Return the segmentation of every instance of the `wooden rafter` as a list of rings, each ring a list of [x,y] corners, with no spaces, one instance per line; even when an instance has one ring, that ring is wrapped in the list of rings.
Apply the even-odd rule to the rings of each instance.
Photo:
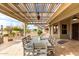
[[[14,18],[23,22],[25,22],[23,20],[14,15],[13,15],[5,10],[4,10],[0,8],[0,12],[4,14]]]
[[[0,4],[0,12],[12,17],[14,18],[17,19],[23,22],[26,22],[27,23],[27,22],[46,22],[48,19],[50,19],[50,17],[53,14],[52,9],[54,9],[57,10],[55,9],[57,7],[57,5],[55,6],[56,3],[52,3],[52,4],[49,3],[48,5],[47,3],[43,3],[38,5],[38,8],[37,7],[35,7],[35,4],[37,4],[36,2],[35,4],[32,3],[29,3],[29,4],[28,3],[4,3],[4,4]],[[37,11],[38,11],[41,18],[40,21],[39,20],[37,20]],[[38,9],[38,8],[40,8]],[[39,9],[41,9],[39,10]],[[36,11],[36,10],[38,10]]]
[[[8,16],[10,13],[10,17],[12,14],[13,18],[15,16],[20,19],[22,19],[23,22],[24,20],[24,18],[23,18],[13,11],[3,4],[0,4],[0,10],[2,11],[3,9],[3,12],[1,13],[7,12],[4,14],[8,13]],[[13,15],[14,15],[14,16],[13,17]]]
[[[19,7],[14,4],[10,3],[9,2],[9,6],[10,6],[17,12],[23,17],[25,18],[25,21],[29,21],[27,16],[25,14],[24,16],[24,12],[23,14]]]
[[[51,23],[51,21],[52,19],[52,21],[59,15],[67,8],[73,3],[62,3],[59,7],[57,11],[53,14],[52,15],[50,18],[51,20],[46,20],[48,21],[46,22]],[[52,18],[52,16],[53,16],[53,17]]]
[[[28,9],[26,5],[21,3],[21,6],[23,6],[25,10],[26,10],[28,15],[32,18],[31,14],[28,12]],[[31,19],[31,21],[32,21],[32,20]]]

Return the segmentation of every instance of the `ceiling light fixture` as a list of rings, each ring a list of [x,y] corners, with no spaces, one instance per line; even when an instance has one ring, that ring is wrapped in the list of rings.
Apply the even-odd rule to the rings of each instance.
[[[75,16],[73,18],[74,22],[75,21],[79,18]]]

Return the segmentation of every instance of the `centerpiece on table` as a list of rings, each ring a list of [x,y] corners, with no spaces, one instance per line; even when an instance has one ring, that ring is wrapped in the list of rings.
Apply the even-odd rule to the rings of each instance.
[[[41,34],[43,33],[42,30],[39,29],[37,33],[38,33],[38,40],[42,39],[41,38]]]

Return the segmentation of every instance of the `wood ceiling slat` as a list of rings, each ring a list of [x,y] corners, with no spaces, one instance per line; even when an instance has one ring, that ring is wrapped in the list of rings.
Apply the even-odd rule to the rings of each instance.
[[[33,18],[32,16],[29,12],[30,11],[28,11],[30,7],[29,8],[27,3],[25,6],[28,10],[27,11],[29,14],[30,17]],[[33,19],[32,21],[34,21]]]
[[[29,3],[25,5],[27,8],[28,12],[32,11],[31,10],[31,6],[30,5],[32,4]]]
[[[16,19],[25,23],[23,20],[18,17],[13,15],[5,10],[4,10],[0,8],[0,12],[11,17]]]
[[[31,3],[27,4],[28,11],[29,13],[31,6],[30,8],[30,4]]]
[[[28,20],[29,22],[28,18],[23,14],[25,13],[22,13],[22,12],[19,7],[18,7],[15,5],[11,3],[9,3],[7,4],[17,12],[15,13],[20,13],[18,14],[25,18],[26,23]]]
[[[37,17],[36,8],[36,4],[37,3],[33,4],[34,8],[34,11],[36,16],[34,17],[36,17],[35,21],[38,22]]]
[[[35,13],[35,4],[33,4],[33,10]]]
[[[19,19],[22,21],[27,22],[46,22],[50,17],[53,13],[55,11],[56,11],[58,5],[55,3],[52,4],[48,3],[44,3],[38,4],[40,3],[36,4],[38,3],[32,4],[34,3],[28,3],[30,4],[26,3],[10,3],[6,4],[0,4],[0,8],[2,8],[0,10],[1,12],[10,16],[14,18]],[[40,16],[40,20],[37,20],[37,14],[36,9],[38,11]],[[38,6],[36,7],[35,5],[36,5]],[[19,6],[18,7],[18,5],[19,5]]]
[[[36,3],[34,4],[34,8],[36,15],[36,19],[38,23],[37,17],[37,14]]]
[[[46,4],[48,5],[47,8],[47,12],[51,12],[49,10],[50,4]],[[49,16],[49,13],[46,15]],[[48,16],[48,18],[49,18],[49,17]]]
[[[54,4],[50,4],[49,6],[48,4],[48,12],[52,12],[51,11],[51,10],[53,6],[52,5]],[[51,14],[49,13],[46,15],[48,16]],[[51,17],[49,17],[47,17],[49,18]],[[47,20],[48,20],[49,19],[47,19]]]
[[[53,3],[54,4],[50,4],[49,8],[48,6],[48,10],[50,13],[53,8],[55,4]]]
[[[26,10],[27,14],[28,15],[30,15],[28,16],[32,18],[28,11],[27,6],[26,8],[26,4],[24,4],[20,3],[20,7],[21,7]],[[32,20],[31,19],[31,21],[32,21]]]
[[[54,13],[50,15],[50,19],[51,17],[56,11],[61,4],[59,4],[57,3],[56,2],[52,10]],[[58,8],[57,5],[57,4],[58,4]]]
[[[36,11],[35,4],[33,4],[33,8],[34,12]],[[35,13],[35,14],[37,18],[37,13]]]
[[[30,21],[29,17],[27,17],[27,15],[16,5],[14,5],[19,11],[25,18],[26,19],[29,21]]]
[[[9,12],[15,15],[16,15],[14,12],[2,4],[0,4],[0,8]]]
[[[45,5],[43,4],[42,3],[41,11],[45,11],[44,10]],[[41,17],[41,22],[42,22],[44,15],[43,17],[43,13],[40,13]]]
[[[34,12],[34,13],[31,13],[31,15],[33,19],[33,15],[35,17],[35,20],[37,19],[37,16],[36,13],[34,11],[35,11],[35,7],[33,3],[30,4],[30,7],[29,7],[31,12]],[[31,8],[30,8],[31,7]]]
[[[23,18],[13,11],[6,6],[8,5],[5,6],[4,4],[0,4],[0,9],[1,7],[4,11],[5,10],[13,15],[17,16],[18,17],[23,20],[25,19]]]
[[[19,16],[23,18],[24,18],[24,16],[20,14],[8,4],[7,7],[10,9]]]
[[[26,15],[27,11],[22,11],[25,10],[21,5],[20,7],[20,4],[16,6],[25,16],[25,18],[26,16],[28,20],[29,18],[28,14],[27,13]]]
[[[33,9],[33,4],[31,2],[30,7],[30,11],[34,12]]]
[[[55,4],[53,8],[53,12],[56,12],[57,9],[59,5],[60,4],[56,3]]]

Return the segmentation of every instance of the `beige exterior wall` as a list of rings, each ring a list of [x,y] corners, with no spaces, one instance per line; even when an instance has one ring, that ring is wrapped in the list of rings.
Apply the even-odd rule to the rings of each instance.
[[[61,8],[63,11],[61,13],[58,9],[57,11],[53,16],[52,18],[51,16],[51,21],[49,18],[50,22],[49,23],[51,24],[58,23],[58,34],[52,34],[53,37],[65,39],[72,39],[72,24],[75,23],[79,23],[79,19],[78,20],[74,21],[72,20],[72,16],[73,18],[75,14],[78,18],[79,18],[79,4],[71,4],[67,7],[67,5],[63,6],[66,7],[68,8],[63,9],[65,8]],[[62,29],[61,28],[62,24],[67,24],[67,34],[63,34],[61,33]],[[59,15],[58,12],[60,12],[60,13]],[[51,31],[53,31],[52,29]],[[52,26],[53,26],[53,25],[52,24]]]
[[[53,34],[53,24],[51,27],[51,34],[54,38],[59,39],[71,39],[72,37],[72,23],[73,23],[71,19],[72,18],[67,18],[69,19],[66,19],[57,23],[58,25],[58,34]],[[62,34],[62,24],[67,24],[67,34]],[[77,20],[77,22],[78,22],[78,21]]]
[[[51,26],[51,32],[50,30],[51,33],[52,38],[53,36],[53,26]]]
[[[54,38],[59,39],[59,38],[62,39],[72,39],[72,24],[75,23],[79,23],[79,19],[75,21],[72,20],[72,18],[67,18],[69,19],[64,19],[64,20],[57,23],[58,25],[58,34],[54,34],[53,31],[53,24],[51,27],[51,34]],[[62,34],[62,24],[67,24],[67,34]]]
[[[59,39],[60,37],[60,25],[59,24],[61,23],[56,23],[58,26],[58,33],[56,34],[53,33],[53,25],[51,25],[51,34],[53,38]]]
[[[66,19],[68,20],[64,20],[60,22],[60,38],[63,39],[70,39],[70,35],[71,31],[70,32],[71,29],[70,24],[71,26],[71,22],[70,19]],[[67,24],[67,34],[62,34],[62,24]]]

